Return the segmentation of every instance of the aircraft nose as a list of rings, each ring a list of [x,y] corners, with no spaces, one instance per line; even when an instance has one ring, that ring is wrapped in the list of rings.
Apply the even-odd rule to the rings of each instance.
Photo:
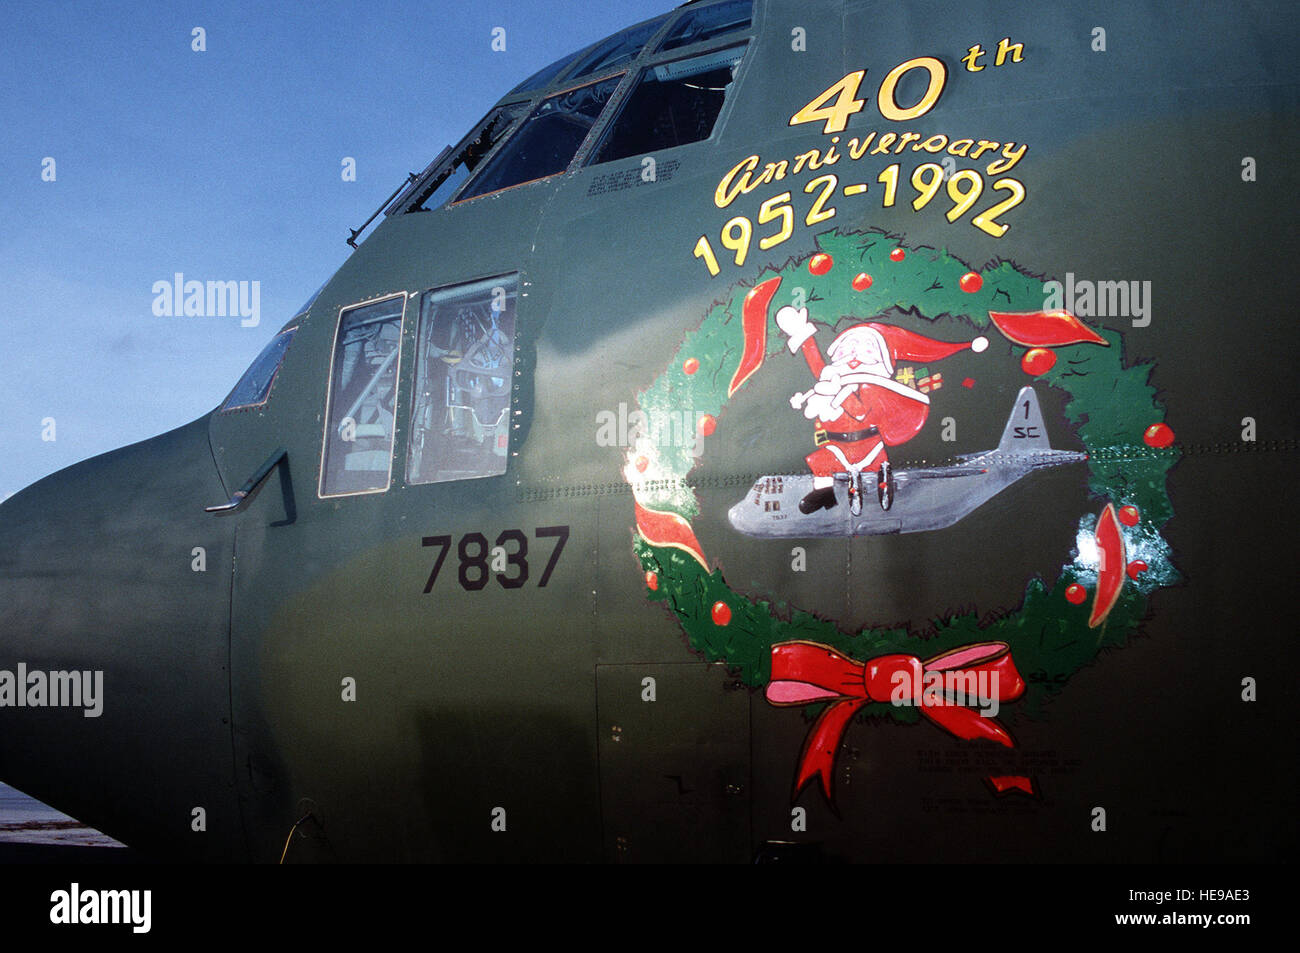
[[[237,859],[244,852],[233,779],[228,670],[233,523],[204,514],[202,505],[225,497],[208,445],[206,419],[161,436],[78,464],[37,482],[0,505],[0,779],[148,854]]]

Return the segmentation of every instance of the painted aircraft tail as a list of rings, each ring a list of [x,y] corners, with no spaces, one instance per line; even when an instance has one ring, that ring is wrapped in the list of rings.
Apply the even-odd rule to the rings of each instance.
[[[1032,387],[1026,386],[1017,395],[1016,402],[1009,417],[997,449],[1002,452],[1048,451],[1051,447],[1036,394]]]

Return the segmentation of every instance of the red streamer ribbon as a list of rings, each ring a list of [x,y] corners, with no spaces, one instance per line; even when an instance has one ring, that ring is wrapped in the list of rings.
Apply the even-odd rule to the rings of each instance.
[[[769,320],[768,310],[771,301],[783,279],[776,277],[759,284],[747,294],[742,307],[742,325],[744,344],[739,365],[729,385],[728,398],[732,396],[747,379],[760,368],[765,358],[766,336]]]
[[[701,547],[691,528],[689,521],[678,514],[667,511],[660,511],[651,509],[634,500],[637,529],[647,542],[656,546],[677,548],[692,556],[707,570],[707,564]]]
[[[988,311],[990,319],[1002,334],[1014,343],[1029,347],[1059,347],[1077,343],[1092,343],[1109,347],[1109,342],[1068,311],[1067,310],[1014,313]]]
[[[918,705],[923,715],[963,741],[981,738],[1014,748],[1012,736],[995,718],[987,717],[941,691],[925,686],[927,673],[951,673],[957,684],[970,684],[968,676],[975,676],[974,682],[987,700],[1010,701],[1022,696],[1026,685],[1015,667],[1008,644],[1000,642],[977,643],[955,649],[924,661],[915,656],[900,654],[877,656],[862,664],[827,646],[811,642],[795,641],[774,645],[771,651],[772,675],[765,694],[771,704],[787,706],[827,701],[833,702],[818,718],[805,743],[795,783],[794,797],[815,777],[819,777],[824,795],[833,803],[831,777],[839,744],[850,720],[865,705],[873,702]]]
[[[991,776],[987,780],[997,796],[1001,796],[1014,791],[1018,791],[1031,796],[1035,793],[1032,780],[1025,776]]]
[[[1126,573],[1126,560],[1124,543],[1114,506],[1108,503],[1100,516],[1095,534],[1100,561],[1097,587],[1089,620],[1089,627],[1096,627],[1103,622],[1118,600]]]

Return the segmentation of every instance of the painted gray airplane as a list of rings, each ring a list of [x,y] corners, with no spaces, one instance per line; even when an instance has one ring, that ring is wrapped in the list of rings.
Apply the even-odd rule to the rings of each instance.
[[[729,509],[728,520],[740,532],[759,538],[786,537],[799,538],[896,534],[938,530],[956,523],[997,494],[1035,470],[1086,460],[1086,453],[1052,449],[1034,388],[1026,386],[1019,392],[997,448],[979,453],[958,454],[959,463],[937,467],[900,468],[892,476],[893,488],[878,482],[881,507],[863,506],[862,474],[843,473],[836,480],[837,505],[807,513],[800,512],[799,504],[812,490],[811,475],[768,475],[755,482],[751,492]]]
[[[1293,475],[1300,417],[1291,376],[1297,124],[1297,30],[1286,5],[1023,4],[998,0],[705,0],[684,5],[564,57],[506,93],[460,141],[395,189],[342,267],[276,333],[229,394],[193,423],[54,473],[0,504],[0,779],[151,856],[217,861],[748,861],[800,850],[867,861],[1282,859],[1296,848],[1294,727],[1280,673],[1295,671]],[[869,326],[881,336],[893,394],[935,414],[910,440],[889,511],[859,493],[859,516],[844,496],[788,535],[764,504],[804,502],[797,479],[770,493],[764,477],[805,458],[815,479],[835,478],[789,395],[821,385],[827,334]],[[862,432],[898,422],[863,399]],[[815,428],[863,438],[828,410]]]

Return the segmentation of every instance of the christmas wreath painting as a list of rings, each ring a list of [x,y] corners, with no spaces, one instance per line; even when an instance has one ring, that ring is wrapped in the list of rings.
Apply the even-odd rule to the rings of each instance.
[[[907,247],[885,232],[834,232],[817,237],[817,252],[732,287],[689,332],[666,370],[638,395],[639,410],[648,417],[690,407],[698,418],[700,448],[639,440],[627,451],[624,476],[634,491],[634,545],[650,600],[661,602],[677,618],[692,648],[711,661],[723,661],[776,706],[819,706],[796,770],[793,798],[815,777],[832,805],[835,756],[854,716],[907,724],[924,720],[953,736],[1015,746],[1005,726],[950,689],[974,684],[1031,717],[1077,671],[1104,650],[1123,646],[1142,621],[1151,592],[1179,581],[1161,530],[1173,514],[1165,477],[1180,455],[1149,377],[1151,365],[1125,366],[1120,334],[1092,328],[1067,310],[1044,310],[1044,281],[1003,260],[978,270],[939,249]],[[708,558],[691,525],[700,508],[688,478],[732,397],[773,358],[804,355],[818,383],[790,404],[818,423],[816,447],[807,459],[813,490],[798,507],[801,515],[836,506],[829,473],[858,482],[857,506],[888,508],[895,490],[886,448],[905,441],[923,423],[928,393],[942,385],[941,374],[903,364],[939,360],[958,348],[984,351],[990,338],[1008,341],[1027,383],[1064,391],[1066,420],[1085,449],[1091,508],[1079,514],[1078,535],[1059,570],[1027,580],[1020,606],[996,618],[955,610],[917,631],[911,626],[848,631],[808,610],[782,608],[735,591]],[[815,322],[834,326],[843,315],[861,322],[835,338],[823,360]],[[926,322],[925,336],[892,326],[880,315],[900,310]],[[1036,792],[1029,776],[989,777],[995,792]],[[794,287],[804,291],[804,308],[788,305]]]

